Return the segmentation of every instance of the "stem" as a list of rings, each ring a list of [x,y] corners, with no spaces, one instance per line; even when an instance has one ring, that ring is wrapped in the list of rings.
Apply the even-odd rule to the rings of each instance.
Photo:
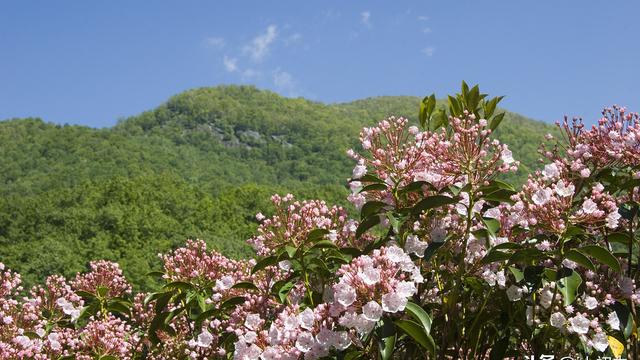
[[[299,262],[300,261],[302,268],[304,276],[304,282],[305,288],[311,307],[314,307],[313,295],[310,287],[309,276],[304,259],[304,254],[301,254],[300,258]]]

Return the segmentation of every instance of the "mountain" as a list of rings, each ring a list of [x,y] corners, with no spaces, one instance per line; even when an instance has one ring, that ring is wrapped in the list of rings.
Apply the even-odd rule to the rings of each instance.
[[[325,104],[302,99],[289,99],[248,86],[221,86],[191,90],[172,97],[156,109],[122,120],[114,128],[102,129],[46,123],[39,119],[12,119],[0,123],[0,261],[22,273],[28,285],[53,272],[69,276],[84,268],[90,259],[104,258],[120,262],[136,287],[145,289],[154,284],[144,275],[159,264],[157,254],[180,244],[187,238],[203,238],[215,248],[233,257],[250,256],[252,251],[243,243],[257,226],[254,215],[258,211],[270,213],[269,196],[273,193],[293,193],[299,198],[320,198],[345,205],[346,183],[354,163],[344,154],[348,148],[357,147],[358,133],[363,126],[370,126],[390,114],[407,117],[415,122],[420,99],[416,97],[376,97],[340,104]],[[522,182],[526,173],[536,166],[537,148],[546,133],[556,131],[555,127],[508,112],[496,136],[510,145],[515,157],[522,162],[521,171],[508,180]]]

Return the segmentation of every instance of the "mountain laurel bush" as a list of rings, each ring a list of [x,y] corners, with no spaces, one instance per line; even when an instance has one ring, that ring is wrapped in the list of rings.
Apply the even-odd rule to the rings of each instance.
[[[149,274],[160,279],[164,286],[151,293],[135,293],[116,262],[91,261],[90,271],[70,279],[54,275],[30,290],[22,289],[20,275],[0,265],[0,359],[348,359],[398,359],[402,358],[463,359],[541,358],[545,355],[577,357],[640,358],[638,345],[640,252],[638,244],[640,187],[640,123],[638,115],[618,106],[605,109],[596,125],[587,128],[579,118],[558,123],[561,137],[548,136],[540,148],[541,168],[531,174],[520,189],[500,180],[520,166],[507,145],[492,136],[504,116],[497,107],[502,97],[491,98],[463,82],[461,92],[448,98],[448,106],[436,105],[435,94],[424,98],[419,109],[419,123],[412,124],[405,118],[390,117],[360,132],[360,147],[347,152],[354,162],[348,199],[359,213],[352,219],[346,209],[320,200],[298,201],[291,195],[273,195],[274,215],[256,214],[260,224],[256,235],[247,240],[257,253],[255,260],[234,260],[208,249],[203,240],[189,240],[184,247],[160,255],[164,270]]]

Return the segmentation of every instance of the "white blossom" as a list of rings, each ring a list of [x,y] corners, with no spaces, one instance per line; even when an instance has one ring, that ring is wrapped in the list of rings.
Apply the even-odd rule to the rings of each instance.
[[[506,294],[510,301],[517,301],[521,299],[523,294],[523,289],[514,285],[512,285],[507,289]]]
[[[334,298],[337,302],[346,307],[350,306],[356,299],[357,294],[353,288],[349,285],[341,282],[334,286]]]
[[[620,321],[615,311],[613,311],[609,313],[606,323],[614,330],[620,330]]]
[[[393,313],[404,310],[407,303],[407,298],[400,296],[397,292],[392,292],[382,296],[382,307],[385,312]]]
[[[563,180],[560,180],[556,185],[555,191],[559,196],[564,197],[568,197],[573,195],[575,191],[575,187],[574,185],[570,183],[567,187],[567,184],[566,186]]]
[[[557,328],[561,328],[565,325],[566,320],[565,316],[561,313],[560,312],[556,312],[550,315],[550,324],[553,326]]]
[[[369,301],[362,309],[364,317],[369,320],[373,321],[377,321],[381,318],[383,311],[381,306],[375,301]]]
[[[592,338],[593,347],[598,351],[603,352],[608,348],[609,344],[607,335],[603,332],[597,332]]]
[[[544,169],[542,172],[543,177],[546,179],[553,179],[559,176],[560,174],[559,170],[556,164],[552,163],[550,164],[545,165]]]
[[[213,340],[213,337],[211,333],[210,333],[205,329],[203,329],[201,333],[198,335],[197,340],[197,346],[205,348],[208,348],[211,344]]]
[[[300,326],[300,327],[305,329],[310,330],[313,328],[315,320],[315,316],[314,311],[309,308],[306,308],[305,310],[298,314],[298,322]]]
[[[543,205],[548,202],[551,198],[552,194],[552,190],[548,188],[542,188],[540,189],[539,189],[533,194],[532,199],[535,205]]]
[[[505,147],[501,152],[501,159],[504,163],[509,164],[513,163],[515,161],[512,155],[512,153],[509,149]]]
[[[570,330],[578,334],[585,334],[588,332],[590,324],[590,320],[581,314],[578,313],[577,315],[569,319],[570,326]]]

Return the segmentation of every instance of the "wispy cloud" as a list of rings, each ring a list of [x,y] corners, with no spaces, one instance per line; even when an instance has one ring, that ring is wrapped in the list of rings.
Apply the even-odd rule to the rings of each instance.
[[[422,15],[417,17],[418,21],[425,21],[429,20],[429,17],[428,16],[424,16]]]
[[[421,53],[425,54],[426,56],[431,57],[434,55],[435,51],[435,47],[430,46],[421,50]]]
[[[283,71],[277,68],[273,73],[273,82],[275,87],[279,92],[283,93],[287,96],[293,97],[297,95],[296,89],[296,85],[295,81],[290,73]]]
[[[205,45],[212,48],[221,49],[226,45],[225,39],[221,37],[210,37],[205,39]]]
[[[422,32],[425,34],[429,34],[433,31],[432,30],[430,27],[426,27],[422,29]]]
[[[372,26],[371,19],[371,15],[370,11],[366,10],[368,11],[363,11],[360,15],[361,23],[367,27],[371,28]]]
[[[252,68],[248,68],[241,72],[241,80],[244,81],[254,81],[258,79],[262,76],[261,72]]]
[[[284,41],[285,46],[289,46],[297,43],[301,41],[302,39],[302,35],[299,33],[294,33],[286,38]]]
[[[266,32],[259,35],[254,38],[251,43],[247,45],[243,48],[243,52],[249,55],[253,61],[257,62],[261,62],[269,53],[271,44],[275,41],[278,35],[276,25],[271,25],[267,27]]]
[[[237,61],[237,59],[228,57],[226,54],[223,59],[223,63],[226,71],[229,72],[234,72],[238,70]]]

